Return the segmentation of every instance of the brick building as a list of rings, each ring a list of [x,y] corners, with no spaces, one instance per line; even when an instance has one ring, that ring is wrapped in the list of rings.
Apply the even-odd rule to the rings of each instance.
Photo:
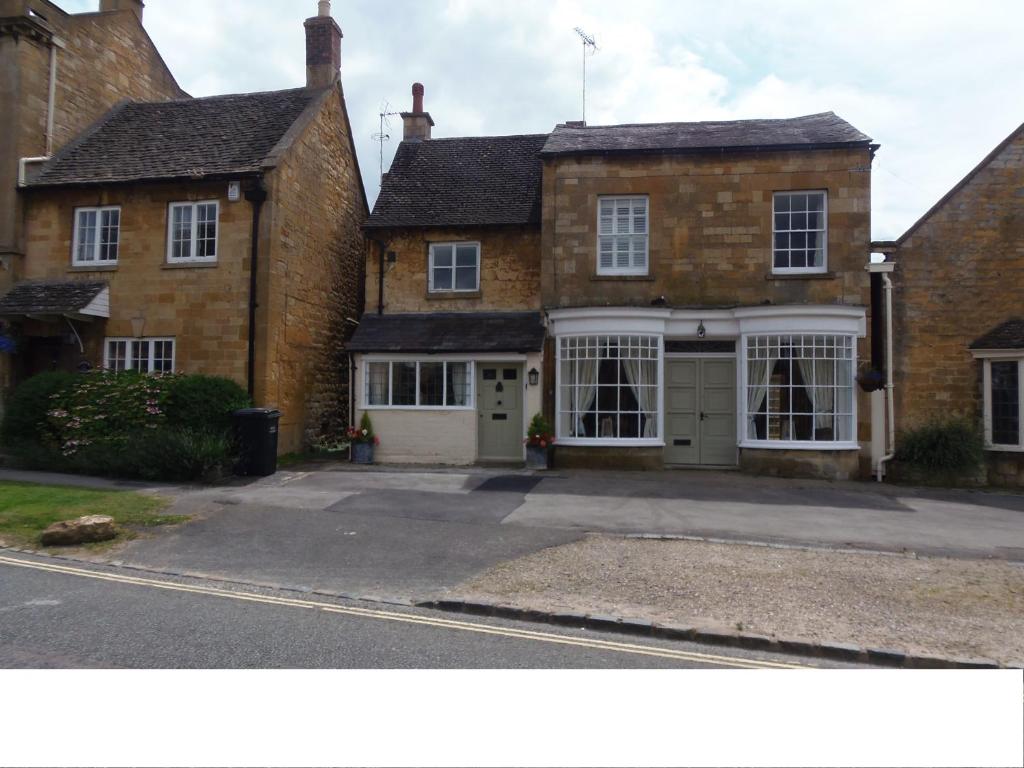
[[[330,14],[330,3],[320,2],[320,15],[307,20],[307,82],[305,87],[264,93],[121,103],[29,175],[22,190],[26,243],[17,283],[0,300],[0,316],[12,324],[19,343],[10,359],[17,379],[53,367],[170,370],[227,376],[248,387],[258,404],[281,408],[280,451],[297,450],[319,435],[339,429],[347,417],[348,373],[344,347],[360,310],[364,240],[360,227],[368,212],[340,79],[340,29]]]
[[[989,449],[989,479],[998,484],[1024,485],[1024,440],[1020,410],[1024,397],[1024,370],[1024,303],[1020,292],[1024,284],[1024,124],[1014,131],[894,243],[875,243],[894,265],[894,373],[897,432],[953,417],[966,417],[983,426]]]
[[[870,467],[868,402],[854,385],[857,361],[867,356],[872,142],[832,113],[782,120],[588,127],[581,124],[559,125],[550,135],[431,139],[432,118],[422,108],[422,86],[416,85],[412,112],[403,114],[406,133],[367,226],[372,240],[367,263],[368,309],[350,347],[356,359],[356,408],[373,413],[385,460],[436,461],[522,460],[525,422],[540,409],[554,421],[558,439],[556,459],[561,465],[618,467],[735,466],[763,472],[851,477]]]

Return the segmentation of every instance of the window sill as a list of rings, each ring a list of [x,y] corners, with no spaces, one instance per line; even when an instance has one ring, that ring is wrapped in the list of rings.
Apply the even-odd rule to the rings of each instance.
[[[457,299],[477,299],[482,298],[482,291],[478,290],[474,291],[450,291],[426,292],[426,299],[430,301],[459,300]]]
[[[785,441],[747,441],[739,442],[739,448],[752,449],[780,450],[825,451],[845,451],[860,450],[861,446],[858,442],[833,442]]]
[[[805,273],[768,273],[765,277],[766,281],[805,280],[833,280],[839,278],[835,272],[807,272]]]
[[[364,405],[360,410],[369,411],[394,411],[417,412],[429,412],[444,413],[453,412],[457,413],[474,411],[476,407],[470,406],[392,406]]]
[[[587,447],[641,447],[664,448],[665,444],[663,440],[659,439],[631,438],[620,439],[608,438],[557,438],[554,446]]]
[[[590,277],[590,281],[601,282],[655,282],[655,277],[649,274],[641,275],[632,275],[626,274],[620,275],[608,274],[610,275],[600,274],[595,274]]]
[[[114,264],[108,264],[92,266],[90,265],[73,265],[68,268],[68,272],[76,273],[85,272],[110,272],[118,270],[118,266],[115,262]]]
[[[986,445],[985,450],[994,453],[1024,453],[1024,446],[1012,446],[990,445]]]
[[[166,263],[161,265],[161,269],[183,269],[206,268],[213,268],[218,266],[218,261],[194,261],[196,262]]]

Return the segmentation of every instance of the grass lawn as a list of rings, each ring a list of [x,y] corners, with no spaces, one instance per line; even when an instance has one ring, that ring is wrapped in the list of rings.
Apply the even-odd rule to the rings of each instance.
[[[134,538],[132,528],[179,524],[188,520],[187,516],[161,514],[168,503],[166,499],[125,491],[111,491],[7,482],[0,482],[0,540],[9,545],[38,545],[41,532],[54,522],[73,519],[86,515],[109,515],[124,529],[117,539]]]

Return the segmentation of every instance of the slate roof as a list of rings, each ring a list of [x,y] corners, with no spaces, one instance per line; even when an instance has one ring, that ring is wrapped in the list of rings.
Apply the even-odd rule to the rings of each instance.
[[[1007,321],[985,334],[970,345],[970,349],[1008,349],[1019,350],[1024,349],[1024,318],[1015,318]]]
[[[636,124],[606,126],[582,126],[558,125],[541,151],[544,156],[579,154],[628,153],[700,152],[732,149],[739,150],[798,148],[814,148],[833,146],[870,145],[871,139],[831,111],[794,118],[723,121]]]
[[[353,352],[427,352],[432,353],[525,352],[542,350],[545,334],[540,312],[467,312],[461,313],[399,314],[383,315],[369,314],[364,315],[356,332],[346,348]]]
[[[540,224],[542,162],[538,154],[547,140],[547,134],[434,139],[419,142],[401,142],[366,226],[370,228],[424,226],[474,226]]]
[[[316,90],[293,89],[279,91],[144,103],[125,102],[114,107],[98,122],[46,162],[28,186],[72,185],[195,178],[205,176],[239,175],[259,171],[262,163],[304,111],[322,92]]]
[[[87,307],[107,286],[106,282],[68,280],[58,281],[22,282],[17,284],[6,294],[0,297],[0,316],[47,315],[74,314]]]

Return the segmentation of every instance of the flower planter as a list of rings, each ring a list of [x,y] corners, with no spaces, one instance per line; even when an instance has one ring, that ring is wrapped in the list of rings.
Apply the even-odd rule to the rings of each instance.
[[[549,459],[550,455],[549,448],[527,444],[526,449],[527,458],[526,465],[528,469],[540,470],[549,468]]]
[[[374,445],[371,443],[353,443],[351,447],[351,463],[367,465],[374,463]]]

